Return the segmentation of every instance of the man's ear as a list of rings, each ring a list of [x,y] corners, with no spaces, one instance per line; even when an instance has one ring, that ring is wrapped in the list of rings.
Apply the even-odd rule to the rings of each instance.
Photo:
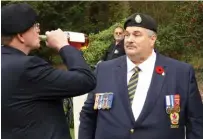
[[[152,36],[151,37],[151,46],[154,46],[157,39],[157,37],[158,36],[154,35]]]
[[[17,34],[17,36],[18,40],[22,43],[24,43],[24,39],[22,34]]]

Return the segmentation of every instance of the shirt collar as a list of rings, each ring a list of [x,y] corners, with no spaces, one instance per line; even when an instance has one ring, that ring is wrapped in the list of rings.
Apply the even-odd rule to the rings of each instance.
[[[129,72],[133,70],[134,68],[134,67],[138,66],[141,70],[142,71],[147,71],[150,67],[152,68],[154,68],[150,66],[153,66],[154,65],[156,58],[156,54],[154,50],[153,50],[151,55],[149,56],[147,60],[146,60],[142,63],[138,65],[134,64],[128,57],[129,56],[126,56],[127,60],[127,72]]]

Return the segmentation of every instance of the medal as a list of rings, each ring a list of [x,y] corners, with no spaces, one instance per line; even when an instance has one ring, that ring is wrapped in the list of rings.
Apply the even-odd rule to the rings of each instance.
[[[172,109],[171,108],[172,106],[171,105],[170,96],[168,94],[166,97],[166,113],[169,114],[171,113]]]
[[[108,106],[108,94],[105,93],[103,97],[103,109],[106,109]]]
[[[99,101],[98,106],[99,111],[102,107],[103,103],[103,93],[99,94],[100,98],[99,96],[99,100],[98,103]]]
[[[170,116],[171,124],[171,128],[178,128],[179,127],[178,123],[179,125],[179,113],[175,112],[173,113],[171,113]]]
[[[107,100],[108,104],[107,109],[110,109],[112,107],[113,97],[113,93],[108,93],[108,102]]]
[[[95,94],[95,101],[94,106],[94,110],[98,109],[99,96],[99,94]]]
[[[180,95],[175,95],[174,98],[174,111],[176,112],[180,112]]]
[[[178,94],[176,95],[167,95],[166,98],[166,113],[169,115],[171,123],[171,128],[178,128],[179,126],[179,119],[180,115],[179,117],[180,107],[180,95]]]
[[[102,110],[107,109],[108,109],[112,107],[113,95],[113,93],[109,92],[105,92],[107,93],[99,93],[95,94],[94,111],[95,110],[99,109],[97,110],[104,109]]]

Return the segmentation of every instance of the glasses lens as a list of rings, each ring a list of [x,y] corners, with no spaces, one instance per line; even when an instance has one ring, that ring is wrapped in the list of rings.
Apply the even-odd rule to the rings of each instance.
[[[121,35],[123,33],[119,32],[114,33],[117,35]]]

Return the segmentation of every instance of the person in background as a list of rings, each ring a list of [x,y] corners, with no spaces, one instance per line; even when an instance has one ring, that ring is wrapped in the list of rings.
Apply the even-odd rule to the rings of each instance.
[[[125,55],[124,46],[124,30],[121,26],[117,26],[114,30],[114,39],[113,43],[110,44],[110,45],[103,56],[102,56],[101,60],[97,63],[97,66],[100,62],[104,61],[111,60],[118,57]]]
[[[31,51],[40,47],[40,41],[39,36],[40,30],[40,26],[37,22],[37,15],[31,6],[25,3],[20,3],[16,4],[12,4],[1,7],[1,43],[3,44],[1,48],[1,117],[1,135],[2,139],[71,139],[68,125],[65,116],[62,103],[63,98],[78,96],[89,92],[95,88],[96,84],[96,80],[95,76],[85,61],[79,50],[68,44],[66,36],[61,29],[46,32],[47,38],[46,46],[55,49],[56,49],[63,60],[63,63],[68,67],[68,71],[56,69],[44,60],[36,56],[28,56]]]

